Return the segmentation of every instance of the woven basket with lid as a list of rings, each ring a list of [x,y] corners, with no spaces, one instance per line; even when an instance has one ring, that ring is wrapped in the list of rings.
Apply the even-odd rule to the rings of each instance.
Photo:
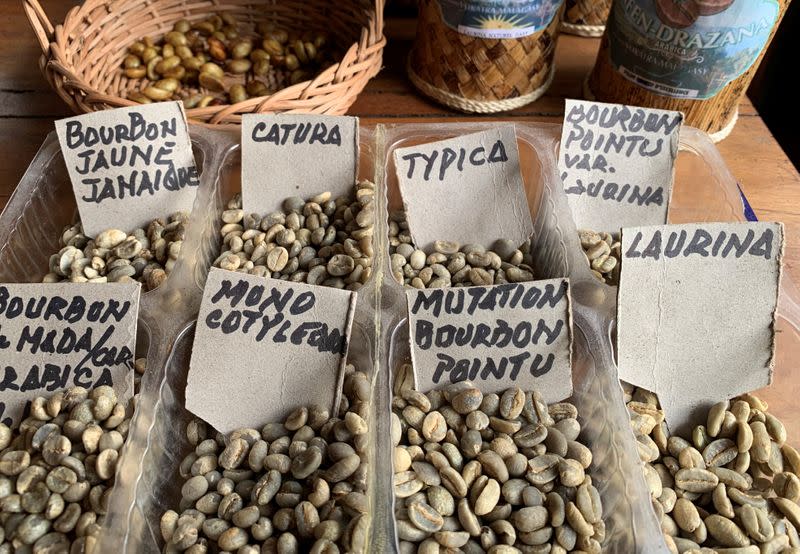
[[[445,23],[437,0],[420,0],[417,33],[413,49],[409,57],[407,71],[411,80],[420,91],[442,104],[465,112],[490,113],[510,110],[537,100],[550,85],[553,76],[555,47],[562,8],[558,11],[546,28],[527,36],[511,39],[482,38],[461,33],[451,28]]]
[[[43,52],[39,64],[48,82],[73,111],[81,113],[136,104],[126,98],[128,92],[142,88],[144,80],[125,78],[120,67],[129,45],[145,36],[158,37],[171,30],[174,23],[181,19],[197,21],[216,13],[227,12],[234,16],[243,28],[253,28],[259,21],[270,21],[288,28],[325,31],[344,53],[340,60],[311,79],[288,87],[267,96],[253,98],[231,105],[221,105],[187,110],[187,117],[193,122],[214,124],[239,123],[243,113],[305,112],[325,114],[341,114],[346,111],[369,80],[380,70],[385,39],[383,35],[383,0],[261,0],[196,0],[189,2],[178,0],[88,0],[70,10],[62,24],[53,26],[37,0],[23,0],[24,8]]]

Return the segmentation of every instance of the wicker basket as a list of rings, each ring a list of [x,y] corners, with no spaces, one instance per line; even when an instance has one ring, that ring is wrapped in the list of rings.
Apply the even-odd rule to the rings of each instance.
[[[564,16],[561,27],[561,31],[572,34],[589,37],[598,37],[602,36],[611,8],[611,0],[566,0],[566,6]]]
[[[325,114],[343,114],[369,80],[380,70],[385,39],[383,35],[383,0],[338,0],[334,2],[302,0],[194,0],[88,0],[69,11],[63,24],[54,27],[37,0],[23,0],[24,8],[43,52],[40,67],[51,86],[75,112],[82,113],[136,104],[125,98],[128,91],[141,88],[145,81],[127,79],[119,69],[128,46],[144,36],[162,36],[179,19],[200,20],[214,13],[229,12],[245,28],[253,28],[258,21],[273,21],[288,27],[326,31],[345,54],[339,63],[332,65],[310,80],[287,87],[268,96],[253,98],[231,105],[219,105],[187,110],[187,116],[193,122],[214,124],[239,123],[243,113],[306,112]]]
[[[420,0],[416,40],[408,61],[407,71],[412,83],[424,94],[445,105],[465,112],[490,113],[504,111],[520,107],[536,100],[547,90],[553,78],[555,47],[560,20],[561,8],[546,28],[527,36],[511,39],[492,39],[469,36],[452,29],[444,22],[436,0]]]

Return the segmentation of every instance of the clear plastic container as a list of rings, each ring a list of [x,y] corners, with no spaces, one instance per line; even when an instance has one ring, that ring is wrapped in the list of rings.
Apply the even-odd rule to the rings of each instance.
[[[159,288],[141,295],[137,356],[147,356],[147,370],[143,379],[128,439],[118,465],[115,485],[101,535],[100,552],[160,552],[163,545],[158,527],[163,510],[178,507],[181,481],[177,478],[178,464],[189,449],[185,436],[185,425],[192,417],[184,407],[184,395],[195,320],[208,271],[222,244],[219,214],[229,199],[241,189],[240,176],[241,156],[239,127],[212,130],[202,127],[191,127],[191,136],[201,181],[179,258],[168,278]],[[26,172],[0,218],[0,282],[39,282],[47,270],[49,256],[58,250],[58,240],[64,226],[75,221],[78,212],[56,134],[50,133]],[[375,336],[380,272],[376,270],[359,292],[347,360],[374,380],[377,351]],[[359,177],[375,181],[375,161],[374,131],[362,126]],[[376,190],[378,213],[384,213],[383,194]],[[370,421],[373,432],[381,427],[378,421]],[[373,239],[377,261],[380,245]],[[374,419],[381,410],[373,409]]]
[[[678,158],[676,162],[672,199],[668,216],[669,223],[744,221],[755,219],[744,196],[718,150],[706,133],[692,127],[684,127],[681,132]],[[800,394],[800,381],[795,374],[796,360],[791,359],[792,354],[800,353],[800,295],[788,273],[783,271],[778,307],[778,317],[776,329],[776,359],[772,385],[754,393],[769,403],[769,411],[787,424],[788,443],[796,447],[800,445],[800,409],[796,401]],[[616,372],[615,337],[617,288],[596,281],[582,298],[589,308],[590,326],[600,331],[597,338],[601,343],[600,351],[607,357],[606,364]],[[582,266],[589,267],[584,257]]]
[[[239,128],[223,131],[196,129],[204,138],[208,147],[204,172],[190,221],[191,233],[187,238],[174,271],[178,276],[155,291],[160,295],[152,335],[159,347],[149,350],[148,370],[124,455],[117,470],[117,484],[111,499],[100,546],[102,552],[158,553],[163,545],[159,529],[160,516],[168,509],[177,509],[180,501],[181,479],[177,477],[179,463],[191,448],[185,436],[185,429],[192,416],[185,408],[184,396],[191,352],[194,323],[202,296],[202,289],[212,262],[219,253],[221,242],[219,215],[230,198],[240,190],[241,149],[239,145]],[[375,272],[359,291],[347,360],[374,380],[375,374],[376,340],[374,323],[380,279],[379,272]],[[374,133],[362,127],[359,178],[375,180]],[[372,433],[381,426],[375,419],[379,410],[372,409],[370,425]],[[376,210],[382,211],[382,194],[377,194]]]
[[[39,283],[48,271],[50,256],[59,251],[59,241],[64,227],[78,220],[77,207],[56,133],[52,131],[46,138],[18,185],[0,217],[0,282],[11,283]],[[151,339],[151,329],[158,316],[159,289],[142,294],[140,301],[139,333],[137,339],[137,357],[146,356]],[[193,150],[198,171],[202,174],[207,154],[212,150],[206,134],[199,130],[192,133]],[[168,277],[165,286],[181,279],[174,271]],[[193,234],[190,228],[186,234]]]
[[[727,167],[720,153],[707,134],[693,127],[683,127],[681,131],[679,152],[676,164],[672,198],[668,216],[669,223],[744,221],[755,218],[741,191],[735,178]],[[783,421],[793,420],[795,425],[787,425],[789,443],[800,447],[800,409],[796,403],[800,393],[800,380],[793,376],[797,361],[790,359],[793,353],[800,353],[800,293],[786,270],[783,271],[778,307],[775,372],[772,385],[755,393],[769,403],[771,413]],[[609,349],[615,348],[614,329],[616,314],[616,288],[596,282],[596,290],[583,299],[596,310],[595,317]]]
[[[569,277],[571,282],[575,328],[573,366],[574,394],[569,400],[577,406],[582,426],[581,440],[593,451],[594,460],[589,472],[603,499],[603,514],[607,535],[603,545],[606,552],[668,552],[651,506],[617,376],[610,348],[604,341],[594,313],[586,304],[595,300],[598,289],[585,261],[556,166],[556,155],[560,126],[549,124],[517,124],[516,128],[522,174],[534,228],[531,250],[537,278]],[[382,329],[380,343],[389,347],[380,357],[389,370],[380,374],[388,383],[379,385],[384,391],[386,402],[391,405],[391,371],[410,360],[405,298],[402,285],[392,278],[387,255],[383,261],[385,277],[382,292]],[[382,145],[389,207],[397,210],[402,206],[395,170],[393,153],[395,149],[480,131],[495,127],[497,123],[466,123],[462,124],[402,125],[379,128],[379,141]],[[378,469],[388,495],[393,498],[390,433],[379,435],[378,451],[383,453]],[[386,546],[398,550],[392,510],[386,517]],[[384,233],[384,250],[388,252],[388,236]]]

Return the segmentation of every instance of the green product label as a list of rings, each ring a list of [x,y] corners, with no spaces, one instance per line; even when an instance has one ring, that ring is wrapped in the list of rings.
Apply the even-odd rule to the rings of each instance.
[[[780,6],[776,0],[615,0],[608,24],[609,53],[612,65],[626,78],[651,91],[675,98],[698,99],[711,98],[730,82],[748,70],[760,55],[778,18]]]
[[[438,0],[444,22],[451,28],[463,34],[476,37],[499,39],[510,39],[524,37],[540,31],[551,23],[564,0]]]

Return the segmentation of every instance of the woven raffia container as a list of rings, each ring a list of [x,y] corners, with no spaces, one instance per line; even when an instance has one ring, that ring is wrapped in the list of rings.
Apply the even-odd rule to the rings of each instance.
[[[566,0],[566,5],[563,20],[561,24],[561,31],[567,33],[589,37],[597,37],[602,36],[611,7],[611,0]]]
[[[601,101],[679,111],[684,113],[685,123],[707,132],[714,141],[721,141],[731,132],[738,118],[738,107],[791,0],[626,0],[614,2],[593,71],[585,85],[585,96]]]
[[[554,71],[554,55],[562,7],[558,0],[551,0],[517,3],[535,5],[539,13],[502,13],[491,15],[481,12],[482,4],[493,4],[484,0],[460,2],[453,0],[420,0],[416,39],[408,61],[408,74],[414,85],[423,93],[444,105],[466,112],[489,113],[504,111],[519,107],[538,99],[550,85]],[[487,38],[487,35],[522,35],[511,38]]]
[[[385,39],[383,35],[383,0],[264,0],[260,2],[240,0],[88,0],[70,10],[62,24],[53,26],[37,0],[23,0],[24,8],[43,52],[39,63],[47,80],[63,100],[77,113],[82,113],[136,104],[126,98],[128,91],[140,89],[147,81],[126,78],[120,68],[129,45],[145,36],[158,37],[171,30],[177,20],[186,19],[192,22],[225,12],[231,14],[243,31],[252,30],[261,21],[272,22],[284,28],[326,32],[338,49],[344,53],[339,62],[329,67],[308,81],[298,83],[266,96],[251,98],[232,105],[219,105],[187,110],[187,116],[193,122],[214,124],[239,123],[243,113],[306,112],[324,114],[342,114],[346,111],[369,80],[380,70]]]

